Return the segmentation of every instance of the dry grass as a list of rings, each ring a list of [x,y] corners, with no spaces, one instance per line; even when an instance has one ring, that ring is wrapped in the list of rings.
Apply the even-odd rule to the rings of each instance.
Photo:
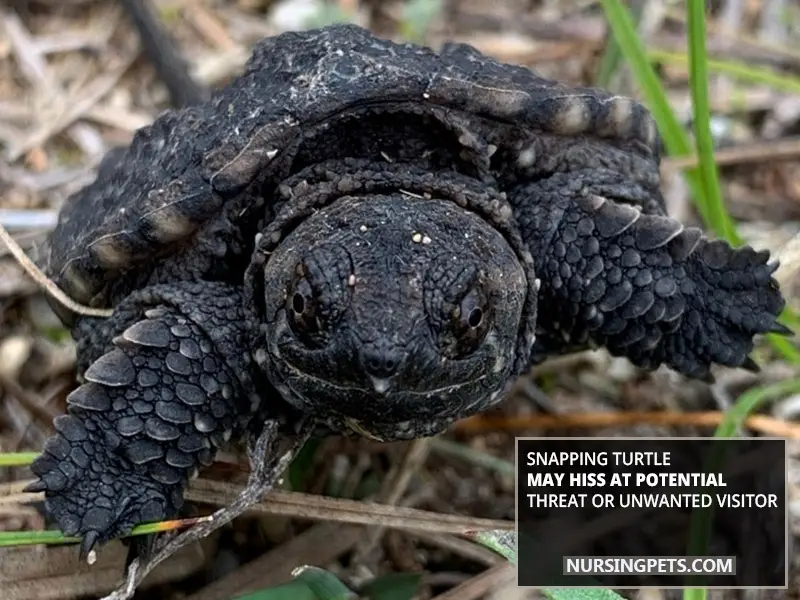
[[[304,491],[397,504],[400,526],[364,506],[362,518],[344,522],[331,514],[314,517],[299,509],[249,515],[186,550],[156,571],[136,598],[220,599],[287,580],[293,567],[307,563],[327,566],[353,585],[388,571],[426,571],[422,598],[480,598],[507,580],[508,573],[491,554],[442,532],[410,532],[403,526],[403,507],[485,519],[514,519],[513,482],[508,476],[417,444],[375,444],[368,441],[330,439],[321,443],[308,470]],[[36,261],[54,214],[71,193],[88,182],[104,151],[129,139],[167,107],[166,91],[139,55],[137,39],[113,0],[15,0],[0,4],[0,220]],[[547,435],[554,417],[574,418],[557,435],[697,435],[710,433],[715,417],[693,417],[686,412],[724,410],[747,388],[796,376],[799,370],[776,359],[767,348],[758,349],[763,371],[757,375],[720,369],[715,386],[690,382],[665,371],[645,375],[600,351],[557,360],[539,367],[492,416],[500,425],[461,424],[448,435],[471,450],[513,462],[513,435]],[[800,209],[799,110],[798,96],[715,76],[714,84],[724,194],[745,238],[758,248],[768,248],[782,257],[781,281],[792,304],[796,306]],[[36,285],[10,256],[0,257],[0,452],[40,448],[74,381],[74,347]],[[450,0],[429,30],[428,41],[434,47],[446,39],[469,42],[501,60],[529,65],[544,75],[577,84],[592,83],[606,38],[602,13],[586,1]],[[197,79],[219,86],[237,73],[257,39],[296,26],[305,2],[257,0],[161,0],[162,15],[187,55]],[[92,569],[77,565],[75,548],[1,550],[0,589],[3,600],[96,597],[116,585],[124,557],[118,544],[102,554],[102,564]],[[781,2],[726,0],[716,14],[709,44],[716,58],[742,60],[795,75],[800,69],[800,14],[794,7],[778,18],[770,11]],[[0,530],[41,529],[46,523],[15,482],[31,477],[24,469],[0,471],[7,498],[0,498]],[[402,2],[339,1],[339,9],[382,35],[400,37]],[[685,49],[679,17],[647,1],[643,26],[652,45],[665,50]],[[800,399],[793,397],[774,404],[755,420],[754,430],[797,438]],[[698,222],[673,159],[664,164],[665,195],[673,215],[687,222]],[[688,98],[686,67],[669,63],[661,70],[675,104],[685,115]],[[237,456],[229,455],[212,468],[206,477],[234,488],[246,478]],[[798,503],[800,444],[792,443],[791,498]],[[657,410],[676,415],[670,420],[635,420],[627,413]],[[611,82],[616,90],[632,94],[630,79],[623,71]],[[194,498],[203,513],[221,499],[202,493]],[[583,412],[612,415],[609,419],[580,423]]]

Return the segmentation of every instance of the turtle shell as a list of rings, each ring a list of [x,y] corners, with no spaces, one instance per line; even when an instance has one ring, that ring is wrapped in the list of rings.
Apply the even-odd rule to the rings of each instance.
[[[97,179],[64,204],[51,240],[47,274],[75,300],[97,307],[110,304],[110,285],[123,276],[152,269],[156,258],[173,255],[195,239],[200,231],[232,210],[242,211],[254,196],[243,193],[254,185],[263,185],[264,173],[276,172],[274,165],[310,131],[357,107],[403,105],[425,110],[455,111],[532,131],[564,136],[589,136],[633,142],[649,160],[659,161],[660,141],[654,121],[645,107],[633,100],[591,88],[574,88],[538,76],[528,68],[500,63],[463,44],[446,44],[438,53],[429,48],[383,40],[355,25],[340,25],[302,32],[285,33],[257,43],[242,75],[202,105],[164,113],[153,124],[138,131],[128,149],[117,153],[99,171]],[[217,261],[230,255],[220,252]]]

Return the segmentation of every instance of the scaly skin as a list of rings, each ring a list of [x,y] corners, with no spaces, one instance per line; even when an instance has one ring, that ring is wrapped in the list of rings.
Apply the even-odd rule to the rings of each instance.
[[[261,404],[250,377],[249,355],[240,350],[246,345],[247,325],[239,289],[213,283],[149,287],[131,295],[104,324],[105,332],[114,332],[113,339],[83,374],[85,382],[67,397],[69,413],[55,420],[57,434],[49,440],[31,469],[41,479],[28,490],[47,492],[46,507],[66,535],[83,537],[83,554],[95,545],[126,534],[138,523],[173,518],[182,504],[185,486],[198,469],[211,464],[218,449],[233,436],[239,436]]]
[[[663,364],[690,377],[712,381],[711,364],[757,369],[750,356],[754,335],[770,332],[790,333],[775,320],[786,304],[772,275],[778,264],[768,264],[769,252],[756,252],[751,248],[732,249],[724,240],[709,241],[698,228],[686,228],[677,220],[657,214],[645,214],[632,205],[615,201],[611,198],[635,198],[644,192],[612,171],[595,170],[554,175],[540,182],[521,185],[510,194],[523,237],[530,245],[542,283],[539,298],[539,333],[534,357],[537,362],[550,355],[601,346],[643,368],[654,369]]]

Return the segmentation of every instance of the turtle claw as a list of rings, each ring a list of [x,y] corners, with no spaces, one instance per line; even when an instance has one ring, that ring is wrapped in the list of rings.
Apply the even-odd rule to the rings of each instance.
[[[48,489],[46,483],[42,480],[35,480],[27,485],[22,489],[23,493],[38,493],[46,491]]]
[[[100,538],[100,534],[95,530],[89,530],[84,536],[81,542],[79,558],[83,562],[87,562],[90,553],[95,547]]]
[[[776,321],[770,328],[769,331],[771,333],[792,337],[794,336],[794,332],[786,326]]]
[[[73,424],[64,421],[59,432],[45,444],[45,451],[33,463],[31,469],[38,479],[24,488],[29,492],[44,492],[46,511],[66,537],[82,537],[80,545],[80,559],[86,561],[91,551],[113,539],[125,536],[140,522],[159,520],[176,512],[166,487],[148,476],[146,471],[134,473],[124,458],[113,453],[88,429],[83,429],[80,436],[75,435]],[[75,420],[75,415],[69,415],[67,419]]]
[[[761,370],[761,368],[752,358],[748,356],[742,364],[740,368],[750,371],[754,373],[759,373]]]

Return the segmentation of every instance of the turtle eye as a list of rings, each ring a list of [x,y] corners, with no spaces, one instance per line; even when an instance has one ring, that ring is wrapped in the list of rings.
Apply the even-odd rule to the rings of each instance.
[[[316,333],[319,329],[319,324],[318,313],[314,291],[309,281],[305,276],[301,276],[295,282],[287,299],[287,311],[291,325],[296,331],[304,333]]]
[[[462,357],[475,351],[486,336],[489,328],[491,317],[489,300],[483,288],[479,285],[471,288],[462,298],[459,303],[453,310],[451,316],[452,326],[455,337],[453,350],[456,357]]]

